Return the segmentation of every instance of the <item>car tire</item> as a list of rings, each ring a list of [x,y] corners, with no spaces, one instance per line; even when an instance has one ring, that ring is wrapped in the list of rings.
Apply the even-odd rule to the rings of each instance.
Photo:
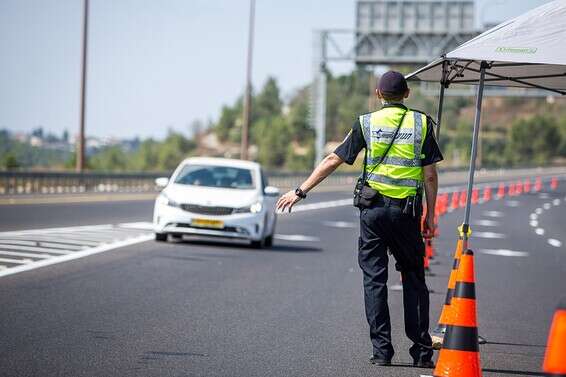
[[[269,248],[273,246],[273,235],[269,235],[271,236],[266,237],[264,241],[264,243],[265,247]]]
[[[155,241],[160,242],[166,242],[168,237],[167,238],[167,233],[155,233]]]
[[[262,249],[264,247],[265,243],[265,239],[261,239],[263,240],[256,240],[258,241],[253,240],[251,241],[250,246],[253,248],[258,249]]]
[[[183,237],[182,234],[171,234],[171,238],[176,241],[181,241]]]

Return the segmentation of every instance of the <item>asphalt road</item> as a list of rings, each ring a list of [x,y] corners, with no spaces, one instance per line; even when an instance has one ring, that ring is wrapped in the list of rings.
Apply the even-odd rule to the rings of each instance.
[[[229,244],[189,242],[162,244],[147,242],[6,277],[0,278],[0,376],[409,376],[419,376],[433,371],[408,367],[410,345],[403,333],[401,292],[391,289],[389,298],[396,354],[393,367],[374,367],[367,362],[371,351],[363,309],[361,274],[357,265],[356,244],[358,235],[357,210],[351,207],[336,207],[280,216],[277,233],[281,235],[272,249],[259,251]],[[544,195],[530,194],[474,206],[471,247],[476,253],[476,273],[480,334],[490,342],[480,347],[484,376],[512,376],[539,375],[546,339],[554,308],[565,294],[566,256],[566,224],[564,210],[566,192],[563,183],[559,190]],[[140,221],[150,219],[152,202],[122,202],[62,205],[2,206],[1,230]],[[436,322],[444,297],[456,236],[456,227],[462,220],[463,210],[457,210],[440,219],[441,235],[436,241],[437,255],[428,283],[431,290],[431,322]],[[350,193],[327,193],[310,196],[311,201],[348,198]],[[390,289],[400,282],[397,273],[390,269]],[[530,217],[539,208],[535,227]],[[543,236],[536,233],[538,228],[545,230]]]

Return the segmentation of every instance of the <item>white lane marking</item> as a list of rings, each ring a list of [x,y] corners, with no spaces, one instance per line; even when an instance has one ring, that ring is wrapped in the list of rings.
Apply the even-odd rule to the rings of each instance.
[[[51,248],[57,250],[79,250],[83,248],[83,246],[73,245],[63,245],[58,243],[38,241],[13,240],[1,239],[0,237],[0,246],[1,248],[4,244],[6,247],[10,247],[14,245],[29,246],[44,247]]]
[[[539,198],[542,199],[548,199],[550,197],[548,193],[541,193],[540,195],[539,193]]]
[[[396,285],[391,285],[389,288],[389,290],[394,291],[401,291],[403,290],[403,286],[400,284],[394,284]]]
[[[530,256],[528,252],[519,251],[515,251],[506,249],[480,249],[479,251],[484,254],[491,255],[501,256],[512,257],[525,257]]]
[[[500,225],[500,222],[494,220],[480,219],[474,221],[474,224],[480,226],[492,227],[496,227]]]
[[[142,236],[132,239],[121,241],[108,245],[101,246],[82,251],[77,252],[40,261],[2,270],[0,272],[0,277],[14,274],[46,266],[81,258],[91,255],[100,253],[148,241],[154,238],[153,234]],[[1,258],[0,262],[2,262]]]
[[[4,249],[15,250],[28,251],[32,251],[45,253],[58,254],[68,254],[74,251],[70,250],[58,249],[54,249],[39,247],[13,245],[1,244],[0,246]]]
[[[545,230],[542,228],[537,228],[535,231],[536,234],[539,235],[543,235],[545,234]]]
[[[19,264],[27,264],[33,261],[30,259],[18,259],[4,258],[0,258],[0,262],[6,263]],[[0,272],[0,276],[3,276],[3,273]],[[7,270],[10,271],[11,269]]]
[[[547,210],[551,208],[551,203],[544,203],[543,208],[545,210]]]
[[[509,207],[518,207],[520,204],[520,202],[515,200],[509,200],[504,203]]]
[[[46,259],[47,258],[53,257],[53,255],[47,254],[37,254],[27,253],[17,252],[0,249],[0,255],[16,256],[30,258]]]
[[[561,204],[561,200],[560,199],[557,199],[553,200],[552,204],[555,206],[559,206]]]
[[[554,247],[560,247],[562,246],[562,242],[560,240],[554,239],[553,240],[552,238],[547,240],[548,244],[549,244]]]
[[[506,238],[506,235],[501,233],[489,232],[473,232],[472,235],[473,236],[480,238],[493,239],[502,239]]]
[[[534,213],[530,214],[530,219],[532,220],[536,220],[538,219],[538,215]]]
[[[309,236],[303,235],[290,235],[280,234],[276,234],[275,233],[274,238],[280,240],[292,241],[307,242],[319,242],[321,238]]]
[[[500,218],[504,217],[504,213],[499,211],[484,211],[483,214],[484,215],[488,217],[499,218]]]
[[[25,235],[38,234],[42,235],[47,234],[54,235],[54,233],[67,233],[71,231],[75,232],[83,230],[93,230],[108,229],[112,228],[113,224],[106,224],[104,225],[76,226],[70,227],[51,228],[39,229],[16,231],[0,232],[0,237],[7,236]]]
[[[538,221],[534,220],[531,220],[530,223],[529,223],[531,227],[536,227],[534,228],[538,227]]]
[[[325,221],[324,220],[323,225],[330,227],[341,228],[357,228],[358,226],[358,224],[353,222],[337,221]]]
[[[133,222],[131,223],[122,223],[117,225],[121,228],[129,229],[133,229],[148,230],[153,231],[154,229],[153,223],[149,222]]]
[[[538,208],[535,210],[535,214],[540,215],[542,214],[543,210],[542,208]]]

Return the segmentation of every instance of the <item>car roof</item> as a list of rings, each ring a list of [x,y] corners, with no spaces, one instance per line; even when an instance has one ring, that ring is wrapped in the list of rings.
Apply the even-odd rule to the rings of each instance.
[[[252,169],[256,169],[260,168],[260,164],[256,162],[244,160],[234,159],[221,158],[203,157],[194,157],[185,159],[182,163],[185,164],[196,164],[211,165],[242,168]]]

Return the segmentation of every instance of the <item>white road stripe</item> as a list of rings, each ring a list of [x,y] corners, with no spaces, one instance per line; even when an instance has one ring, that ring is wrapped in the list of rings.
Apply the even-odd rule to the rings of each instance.
[[[2,244],[4,245],[0,245],[3,249],[13,250],[32,251],[40,252],[44,253],[61,254],[68,254],[74,251],[70,250],[54,249],[47,248],[37,247],[28,246],[14,245],[8,245]]]
[[[542,214],[543,210],[542,208],[538,208],[535,210],[535,214],[540,215]]]
[[[344,199],[340,200],[321,202],[308,204],[298,205],[294,206],[291,213],[296,212],[300,212],[319,209],[330,208],[352,205],[352,199]],[[283,215],[288,215],[288,212],[278,212],[278,214]]]
[[[474,237],[490,239],[502,239],[506,238],[506,235],[501,233],[489,232],[473,232],[472,235]]]
[[[544,203],[543,208],[545,210],[547,210],[551,208],[551,203]]]
[[[515,251],[506,249],[480,249],[479,251],[484,254],[491,255],[501,256],[512,257],[525,257],[530,256],[528,252],[519,251]]]
[[[541,193],[540,195],[539,193],[539,198],[542,199],[548,199],[550,197],[548,193]]]
[[[10,245],[8,246],[17,245],[27,246],[46,247],[55,249],[68,250],[79,250],[83,248],[82,246],[70,245],[64,245],[56,243],[40,241],[32,241],[16,240],[12,240],[0,239],[0,247],[3,245]]]
[[[309,242],[319,242],[321,238],[303,235],[292,235],[276,234],[275,233],[274,238],[280,240],[292,241]]]
[[[555,206],[559,206],[561,204],[561,200],[560,199],[557,199],[553,200],[552,204]]]
[[[24,265],[6,269],[0,271],[0,277],[14,274],[46,266],[81,258],[91,255],[100,253],[127,246],[133,245],[139,243],[148,241],[153,239],[154,235],[145,235],[136,238],[118,242],[108,245],[101,246],[82,251],[77,252],[70,254],[56,257]],[[0,262],[2,262],[1,258]]]
[[[47,254],[38,254],[26,253],[9,251],[1,249],[0,250],[0,255],[17,256],[31,258],[45,259],[48,258],[53,257],[53,255]]]
[[[536,230],[535,228],[535,233],[538,235],[543,235],[545,234],[545,230],[542,228],[537,228]]]
[[[500,225],[499,221],[491,220],[484,219],[474,220],[474,224],[480,226],[492,227],[496,227]]]
[[[531,227],[536,227],[534,228],[538,227],[538,221],[534,220],[531,220],[530,223],[529,223]]]
[[[518,207],[520,204],[520,202],[515,200],[509,200],[505,202],[506,205],[510,207]]]
[[[150,222],[135,222],[131,223],[122,223],[117,225],[121,228],[132,229],[136,229],[153,231],[154,227],[152,223]]]
[[[325,221],[324,220],[323,225],[330,227],[341,228],[357,228],[358,226],[358,224],[353,222],[337,221]]]
[[[0,262],[6,263],[19,264],[27,264],[34,261],[27,259],[18,259],[4,258],[0,258]],[[0,276],[3,276],[3,272],[0,272]],[[10,271],[13,269],[9,269],[6,271]]]
[[[554,239],[549,239],[547,240],[548,244],[549,244],[554,247],[560,247],[562,246],[562,242],[560,240]]]
[[[501,218],[505,216],[506,215],[502,212],[498,211],[484,211],[483,214],[488,217],[499,218]]]
[[[530,214],[530,219],[532,220],[536,220],[538,219],[538,215],[534,213]]]

